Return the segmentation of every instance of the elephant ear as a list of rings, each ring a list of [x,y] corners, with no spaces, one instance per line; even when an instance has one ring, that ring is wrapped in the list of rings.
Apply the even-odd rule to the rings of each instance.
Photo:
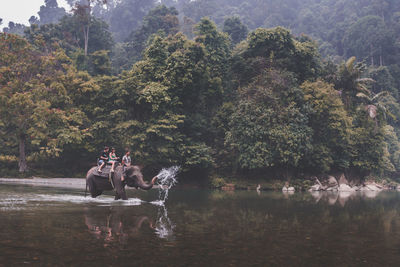
[[[126,172],[126,175],[130,177],[133,176],[134,170],[134,168],[133,167],[129,167],[128,169],[127,167],[125,174]]]

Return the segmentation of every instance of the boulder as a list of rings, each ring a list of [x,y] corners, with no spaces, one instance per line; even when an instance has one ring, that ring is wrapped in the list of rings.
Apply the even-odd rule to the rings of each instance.
[[[283,192],[294,192],[295,190],[295,188],[294,187],[290,187],[289,184],[289,182],[285,182],[285,183],[282,189]]]
[[[359,186],[362,182],[361,182],[360,178],[358,178],[354,177],[350,182],[349,185],[353,187],[355,186]]]
[[[338,183],[336,179],[332,176],[328,176],[328,178],[326,182],[325,190],[328,191],[337,191],[338,189]]]
[[[328,191],[338,191],[339,186],[337,185],[329,187],[325,190]]]
[[[380,191],[386,188],[382,185],[378,184],[374,182],[366,182],[364,186],[361,189],[360,187],[360,191]]]
[[[354,189],[348,185],[346,184],[340,184],[338,190],[340,192],[355,192],[355,189]]]
[[[290,192],[294,192],[295,190],[295,188],[294,187],[291,187],[287,188],[287,191]]]
[[[327,186],[322,184],[317,177],[316,179],[315,177],[316,181],[316,185],[319,185],[320,187],[319,191],[320,190],[326,190],[327,188]]]
[[[367,184],[367,186],[366,184],[364,188],[367,189],[363,191],[379,191],[383,190],[376,185],[377,184]]]
[[[361,187],[362,186],[352,186],[352,188],[356,191],[360,191]]]
[[[312,186],[311,187],[309,191],[321,191],[322,189],[322,185],[318,184],[316,184]]]
[[[327,179],[328,187],[331,187],[338,186],[338,183],[336,179],[332,176],[328,176],[328,181]]]
[[[369,188],[365,186],[361,186],[359,189],[359,191],[363,192],[367,191],[371,191],[370,190]]]
[[[345,177],[346,176],[342,173],[339,177],[339,182],[338,180],[339,185],[345,184],[346,185],[350,184],[349,183]]]
[[[316,184],[320,185],[322,188],[322,185],[318,178],[315,177]]]

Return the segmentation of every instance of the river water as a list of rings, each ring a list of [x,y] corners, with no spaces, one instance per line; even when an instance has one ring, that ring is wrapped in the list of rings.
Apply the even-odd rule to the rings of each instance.
[[[18,185],[0,184],[0,266],[166,266],[368,266],[400,266],[400,192],[384,192],[366,195],[297,193],[289,195],[278,192],[263,192],[247,191],[225,192],[195,189],[172,189],[164,207],[159,202],[157,189],[146,192],[133,190],[128,191],[129,201],[114,201],[112,195],[101,196],[97,199],[85,198],[82,189],[33,187],[28,185]]]

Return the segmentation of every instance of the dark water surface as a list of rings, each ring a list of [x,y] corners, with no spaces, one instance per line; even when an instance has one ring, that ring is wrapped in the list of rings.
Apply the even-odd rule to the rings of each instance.
[[[176,189],[171,191],[165,208],[151,202],[159,198],[156,189],[149,192],[129,191],[131,199],[127,202],[113,200],[111,194],[95,200],[84,198],[82,190],[32,187],[28,186],[0,184],[0,266],[184,266],[400,266],[400,193],[388,192],[367,195],[353,194],[320,194],[298,193],[286,196],[280,192],[262,192],[259,196],[255,191],[241,192],[224,192],[193,189]]]

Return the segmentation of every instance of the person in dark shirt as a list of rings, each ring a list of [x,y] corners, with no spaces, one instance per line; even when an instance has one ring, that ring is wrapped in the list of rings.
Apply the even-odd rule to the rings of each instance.
[[[108,161],[109,157],[109,148],[106,146],[100,156],[99,162],[97,163],[101,166],[98,168],[98,172],[102,172],[102,169]]]

